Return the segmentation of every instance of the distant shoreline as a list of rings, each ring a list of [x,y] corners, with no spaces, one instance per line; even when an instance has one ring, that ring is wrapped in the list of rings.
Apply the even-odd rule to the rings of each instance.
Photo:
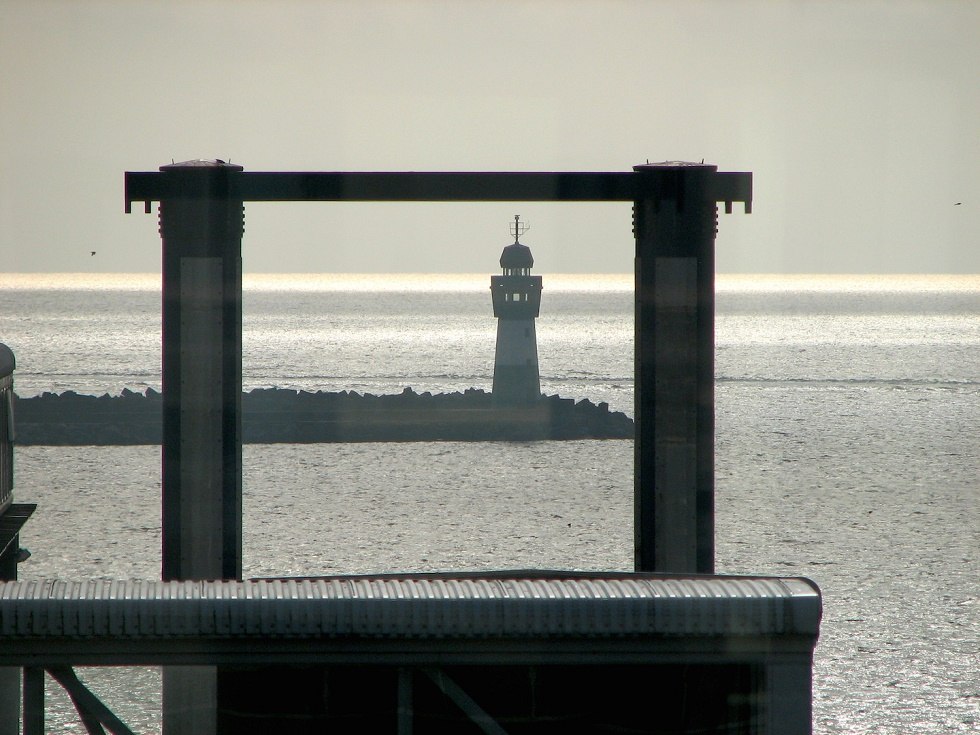
[[[496,406],[490,393],[474,388],[447,394],[415,393],[410,387],[395,395],[359,394],[355,392],[311,392],[272,388],[242,393],[242,443],[304,443],[449,441],[520,441],[633,438],[634,421],[621,412],[609,411],[608,404],[546,396],[528,406]],[[150,387],[144,394],[126,390],[119,396],[90,396],[69,391],[59,394],[48,393],[16,400],[15,442],[20,445],[78,446],[87,445],[160,445],[162,440],[162,395]]]

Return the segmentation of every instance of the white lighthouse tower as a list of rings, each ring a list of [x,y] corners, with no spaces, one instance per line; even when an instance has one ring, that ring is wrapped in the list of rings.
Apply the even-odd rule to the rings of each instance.
[[[492,394],[495,403],[506,405],[530,404],[540,398],[540,384],[535,327],[535,320],[539,313],[542,280],[540,276],[530,276],[533,259],[529,248],[519,242],[519,238],[530,228],[519,220],[520,215],[516,215],[511,226],[514,242],[504,248],[500,258],[502,275],[490,277],[494,315],[498,320]]]

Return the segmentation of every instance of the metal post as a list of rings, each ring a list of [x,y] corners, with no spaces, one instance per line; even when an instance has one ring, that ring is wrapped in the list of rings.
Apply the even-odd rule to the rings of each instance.
[[[24,667],[23,672],[23,735],[44,735],[44,669],[35,667]]]
[[[413,703],[413,674],[411,669],[403,666],[398,668],[397,695],[397,735],[412,735],[414,722]]]
[[[20,715],[21,685],[21,670],[17,667],[0,667],[0,735],[17,735],[18,731]],[[3,547],[3,539],[0,539],[0,581],[15,581],[17,577],[17,563],[19,552],[19,535],[15,534],[6,548]],[[4,519],[4,515],[0,512],[0,525]]]
[[[764,731],[773,735],[812,735],[812,653],[796,655],[793,660],[775,661],[765,667]]]
[[[714,535],[713,505],[714,373],[714,242],[718,212],[711,185],[717,170],[715,166],[671,162],[633,167],[642,179],[641,197],[634,202],[635,268],[635,496],[635,570],[677,573],[713,573]]]
[[[17,735],[19,728],[21,689],[21,670],[16,667],[0,667],[0,735]]]
[[[243,230],[243,201],[231,193],[231,181],[242,168],[219,161],[194,161],[160,167],[170,193],[160,201],[160,230],[163,242],[163,498],[162,579],[167,580],[240,579],[242,574],[241,324],[241,242]],[[164,730],[170,734],[207,732],[215,730],[216,684],[214,667],[164,669]]]
[[[0,581],[16,581],[18,565],[22,554],[19,541],[19,531],[36,508],[36,504],[11,504],[0,516]],[[21,697],[21,670],[17,667],[0,667],[0,735],[16,735],[18,731]],[[12,443],[0,451],[7,450],[11,453],[6,457],[6,467],[9,473],[6,478],[8,482],[12,480]],[[5,422],[5,418],[0,414],[0,422]]]
[[[217,161],[195,161],[160,167],[175,193],[160,202],[160,228],[163,244],[163,579],[239,579],[241,575],[241,243],[243,228],[243,202],[229,194],[231,177],[242,168]]]

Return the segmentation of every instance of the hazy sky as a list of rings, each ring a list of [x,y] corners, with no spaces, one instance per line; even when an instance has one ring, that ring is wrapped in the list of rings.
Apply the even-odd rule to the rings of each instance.
[[[627,170],[644,160],[703,159],[725,171],[752,170],[755,184],[754,214],[721,215],[717,262],[719,272],[980,272],[980,1],[799,1],[502,0],[453,2],[288,0],[96,1],[0,0],[0,255],[6,272],[63,271],[158,272],[161,252],[155,214],[123,214],[123,174],[192,158],[225,158],[252,170]],[[494,271],[513,213],[525,215],[538,272],[630,272],[633,252],[629,204],[247,204],[243,267],[250,272]]]

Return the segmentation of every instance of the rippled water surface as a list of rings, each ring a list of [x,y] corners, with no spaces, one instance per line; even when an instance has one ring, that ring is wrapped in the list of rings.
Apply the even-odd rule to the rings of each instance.
[[[718,572],[799,575],[814,579],[823,590],[825,610],[813,667],[816,733],[942,733],[980,730],[980,601],[980,506],[977,476],[980,456],[980,282],[966,280],[864,281],[734,279],[719,283],[717,334],[716,551]],[[632,443],[621,441],[590,442],[249,445],[244,450],[245,574],[250,576],[399,570],[519,568],[628,569],[632,566]],[[269,279],[246,291],[245,384],[393,392],[408,384],[423,391],[489,387],[493,357],[493,323],[483,280],[437,288],[424,279],[393,288],[368,281],[345,290],[314,281],[293,289]],[[21,447],[17,456],[17,498],[40,505],[21,538],[35,555],[20,568],[21,577],[159,578],[159,449],[154,447]],[[70,389],[94,393],[159,385],[159,297],[150,281],[139,287],[21,286],[0,278],[0,338],[18,353],[18,389],[24,394]],[[550,284],[547,275],[538,337],[545,391],[600,400],[632,413],[632,305],[629,279]],[[82,677],[137,731],[159,729],[157,671],[85,669]],[[53,729],[82,732],[65,696],[50,688],[48,723]]]

